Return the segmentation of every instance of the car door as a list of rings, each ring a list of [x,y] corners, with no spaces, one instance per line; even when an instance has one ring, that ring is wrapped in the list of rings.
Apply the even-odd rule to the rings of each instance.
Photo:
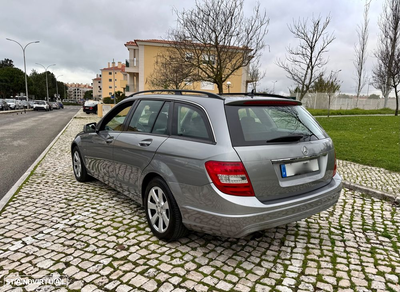
[[[150,163],[160,145],[168,138],[169,132],[168,122],[170,113],[170,102],[166,102],[162,100],[141,100],[135,110],[127,126],[126,131],[122,132],[115,138],[114,147],[114,156],[117,186],[117,189],[137,201],[141,203],[141,193],[139,180],[143,171]]]
[[[85,164],[91,175],[111,186],[115,188],[116,186],[115,171],[115,164],[113,160],[113,148],[116,139],[124,129],[125,125],[125,121],[130,112],[134,101],[129,101],[118,105],[111,110],[98,125],[95,132],[82,137],[81,142],[83,155],[85,160]]]

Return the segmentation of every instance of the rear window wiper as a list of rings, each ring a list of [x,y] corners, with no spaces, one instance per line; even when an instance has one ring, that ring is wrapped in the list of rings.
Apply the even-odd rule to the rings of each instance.
[[[274,142],[295,142],[300,140],[306,137],[309,137],[309,135],[289,135],[287,136],[283,136],[271,139],[266,141],[267,143]]]

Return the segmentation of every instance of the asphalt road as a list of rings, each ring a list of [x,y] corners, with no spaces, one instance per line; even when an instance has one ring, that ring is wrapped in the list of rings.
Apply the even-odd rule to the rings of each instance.
[[[43,111],[29,111],[25,113],[0,114],[0,200],[26,171],[78,111],[80,107],[67,106],[64,109],[47,112]]]

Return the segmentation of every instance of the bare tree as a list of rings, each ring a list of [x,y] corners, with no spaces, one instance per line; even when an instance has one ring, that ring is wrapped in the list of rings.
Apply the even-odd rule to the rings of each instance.
[[[289,55],[287,55],[285,61],[278,60],[277,65],[284,69],[287,73],[289,78],[294,81],[299,89],[300,99],[301,101],[311,86],[319,77],[324,71],[324,67],[328,61],[322,57],[326,53],[328,45],[334,41],[335,37],[333,34],[328,34],[327,29],[330,22],[330,16],[326,17],[324,21],[320,16],[317,18],[312,17],[310,25],[308,19],[293,21],[293,25],[288,25],[290,31],[300,42],[299,46],[286,48]]]
[[[265,77],[266,72],[260,69],[260,62],[258,57],[257,59],[253,59],[249,66],[249,74],[251,89],[257,92],[257,87],[259,83],[259,81]]]
[[[191,64],[197,71],[196,75],[200,81],[208,81],[216,84],[220,93],[223,93],[223,85],[231,75],[235,73],[240,68],[248,66],[252,58],[257,57],[265,46],[264,40],[269,22],[265,11],[261,11],[259,3],[254,7],[253,15],[249,18],[245,18],[243,10],[243,0],[205,0],[201,2],[196,0],[195,8],[189,10],[180,12],[176,11],[177,16],[178,28],[170,33],[170,38],[173,42],[173,46],[179,54],[180,58]]]
[[[363,17],[364,17],[362,25],[357,27],[358,42],[355,46],[355,61],[353,62],[356,70],[356,94],[357,98],[356,103],[356,107],[358,106],[358,102],[361,92],[366,84],[367,80],[365,74],[365,65],[367,57],[368,32],[368,28],[369,22],[368,16],[371,0],[366,0],[364,7],[364,13]]]
[[[390,91],[390,87],[395,88],[396,102],[396,108],[395,115],[398,115],[398,95],[397,88],[398,84],[396,81],[398,73],[398,68],[396,64],[397,63],[396,59],[399,54],[400,28],[400,0],[386,0],[383,9],[379,23],[379,26],[381,31],[381,35],[378,48],[375,54],[377,60],[377,64],[373,71],[374,76],[373,79],[382,82],[382,76],[386,79],[383,84],[381,83],[379,87],[385,86],[385,90],[383,92],[385,98],[384,107],[387,107],[388,96]]]
[[[164,53],[156,55],[155,60],[153,73],[149,77],[146,81],[150,86],[151,88],[158,89],[183,89],[189,84],[190,84],[193,78],[193,68],[188,62],[182,61],[176,51],[171,49],[167,49]]]

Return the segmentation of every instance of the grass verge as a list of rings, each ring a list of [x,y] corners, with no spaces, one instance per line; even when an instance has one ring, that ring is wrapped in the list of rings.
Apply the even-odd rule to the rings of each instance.
[[[394,115],[395,111],[389,108],[378,109],[374,110],[367,110],[356,108],[355,109],[351,109],[347,110],[343,109],[337,110],[332,110],[330,111],[330,115],[365,115],[384,114],[390,114]],[[307,109],[312,115],[317,116],[327,116],[328,114],[328,110],[326,109]]]
[[[335,146],[337,158],[357,163],[376,167],[380,167],[391,171],[400,172],[400,117],[390,116],[359,116],[355,117],[316,118],[330,136],[333,140]]]

